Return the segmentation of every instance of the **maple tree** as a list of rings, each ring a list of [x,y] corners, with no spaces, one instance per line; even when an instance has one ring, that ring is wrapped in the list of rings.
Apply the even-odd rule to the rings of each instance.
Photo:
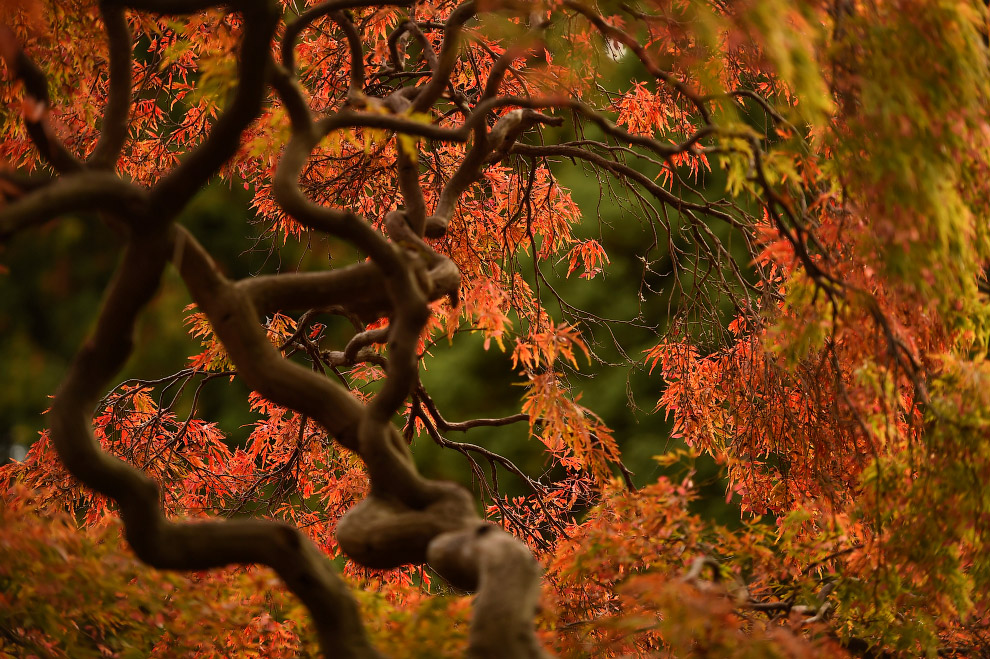
[[[17,237],[73,215],[102,223],[120,236],[122,256],[91,329],[52,400],[45,431],[24,461],[1,468],[0,653],[63,656],[479,656],[972,656],[989,651],[990,418],[990,309],[985,269],[990,260],[990,91],[986,5],[974,0],[547,2],[481,1],[74,0],[3,4],[0,43],[6,77],[0,121],[0,241],[14,252]],[[669,473],[638,489],[622,460],[620,440],[583,400],[575,378],[629,324],[654,337],[643,353],[617,352],[663,379],[655,412],[672,423],[670,449],[655,458]],[[331,265],[232,279],[188,227],[195,195],[217,181],[245,187],[252,200],[242,213],[285,248],[329,236]],[[468,333],[508,356],[523,385],[519,414],[454,422],[444,417],[419,370]],[[642,222],[652,241],[639,252],[639,315],[614,320],[566,301],[555,272],[590,286],[619,265],[606,236],[625,229],[585,215],[561,180],[567,162],[584,168],[623,223]],[[133,349],[134,327],[171,266],[194,300],[180,320],[203,349],[168,378],[115,381]],[[256,421],[243,441],[197,415],[197,399],[208,381],[244,381]],[[743,524],[729,529],[692,512],[694,463],[704,453],[720,464]],[[452,432],[526,424],[549,466],[538,478],[493,447],[451,439]],[[421,476],[409,445],[420,435],[464,457],[480,498],[461,485]],[[525,495],[504,490],[507,477],[521,482]],[[646,318],[657,300],[667,314]]]

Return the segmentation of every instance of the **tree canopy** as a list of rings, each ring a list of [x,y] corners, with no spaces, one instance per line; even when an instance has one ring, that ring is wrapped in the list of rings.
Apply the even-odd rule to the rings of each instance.
[[[987,6],[978,0],[657,0],[651,1],[375,0],[45,0],[0,6],[0,97],[0,275],[15,289],[28,259],[53,278],[93,278],[103,302],[79,305],[73,324],[90,327],[55,390],[42,434],[23,461],[0,467],[0,656],[275,656],[669,657],[974,656],[989,653],[990,309],[990,68]],[[629,400],[648,394],[661,436],[645,449],[624,440],[583,395],[624,367]],[[155,341],[135,328],[147,314],[192,336],[200,348],[163,377],[119,375],[132,355],[155,352]],[[233,431],[200,414],[201,393],[224,385],[245,387],[252,422]],[[702,460],[717,466],[736,520],[709,519],[695,508]],[[245,275],[228,243],[230,230],[270,245],[270,270]],[[417,457],[429,442],[459,459],[460,483],[431,476],[437,467]],[[500,354],[504,378],[457,365],[465,349]],[[50,255],[107,250],[119,259],[111,276],[95,273],[107,260],[65,262]],[[235,227],[208,228],[208,191],[216,189]],[[444,388],[474,402],[478,418],[442,406]],[[634,476],[623,456],[644,449],[657,467]],[[164,282],[189,292],[185,310],[157,293]],[[503,417],[494,402],[511,398],[516,410]],[[521,454],[505,437],[529,438]]]

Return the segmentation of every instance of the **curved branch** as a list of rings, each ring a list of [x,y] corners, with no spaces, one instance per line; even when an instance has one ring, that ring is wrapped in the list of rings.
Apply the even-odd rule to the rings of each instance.
[[[502,426],[524,421],[529,421],[530,416],[524,413],[516,414],[501,418],[492,418],[488,419],[480,418],[462,422],[450,422],[443,418],[438,409],[435,402],[421,384],[417,389],[417,396],[422,399],[436,428],[441,431],[465,431],[477,427],[493,427]]]
[[[331,305],[338,305],[357,315],[363,321],[370,322],[387,315],[390,309],[390,301],[384,286],[384,277],[378,266],[371,262],[365,262],[325,272],[291,273],[258,276],[242,280],[236,283],[237,288],[250,298],[259,318],[280,311],[298,311]],[[447,295],[456,295],[459,282],[459,274],[453,264],[446,259],[432,267],[428,273],[432,283],[430,299],[435,300]]]
[[[466,590],[477,590],[469,639],[468,656],[481,658],[494,657],[510,657],[522,659],[541,659],[547,656],[541,648],[531,622],[536,614],[540,591],[540,568],[527,546],[493,525],[479,525],[474,528],[441,535],[430,544],[428,555],[431,565],[443,565],[453,584]]]
[[[360,35],[351,18],[344,11],[332,11],[328,15],[343,31],[347,40],[350,57],[349,85],[348,94],[348,99],[357,99],[362,95],[365,81],[363,54],[363,48]]]
[[[455,65],[459,46],[459,37],[464,24],[475,15],[476,7],[474,0],[469,0],[459,6],[450,14],[445,25],[443,43],[437,64],[429,81],[414,99],[412,105],[412,111],[420,113],[427,112],[441,96],[446,88]]]
[[[356,604],[319,550],[296,529],[282,524],[260,521],[215,522],[186,524],[170,523],[162,515],[158,487],[140,471],[102,452],[91,433],[90,418],[99,395],[130,354],[136,317],[155,293],[170,252],[170,242],[163,233],[154,233],[129,242],[119,269],[111,284],[92,336],[79,350],[54,400],[50,413],[52,441],[67,469],[84,484],[118,502],[127,540],[142,561],[157,568],[198,570],[229,565],[259,563],[271,566],[312,612],[323,650],[336,656],[377,657],[364,634]]]
[[[398,44],[400,38],[407,33],[415,38],[420,45],[422,52],[422,56],[425,61],[430,72],[436,72],[438,65],[438,59],[432,45],[423,32],[414,20],[409,19],[399,24],[387,39],[390,60],[392,64],[392,72],[401,72],[404,68],[400,55]]]
[[[152,202],[158,212],[159,222],[170,221],[185,204],[237,151],[242,133],[261,111],[264,97],[269,48],[278,15],[275,5],[269,0],[248,4],[244,11],[245,27],[240,49],[237,89],[228,107],[216,122],[205,141],[152,189]]]
[[[386,129],[409,135],[454,142],[466,142],[468,134],[463,128],[459,129],[444,128],[435,124],[421,122],[399,115],[367,113],[344,109],[315,123],[318,136],[322,137],[333,131],[348,127],[365,127]]]
[[[291,74],[295,75],[294,60],[294,49],[301,33],[315,21],[333,12],[364,7],[381,6],[411,6],[415,0],[396,0],[389,2],[383,2],[379,0],[333,0],[312,7],[305,11],[294,21],[287,25],[280,46],[281,60],[283,65]]]
[[[363,349],[374,344],[380,344],[385,343],[388,339],[390,331],[389,326],[361,332],[352,337],[343,351],[345,359],[353,363],[358,357],[358,353]]]
[[[182,240],[183,248],[173,250],[181,259],[177,265],[197,304],[209,318],[215,332],[247,385],[278,405],[291,408],[317,422],[343,446],[358,453],[368,463],[368,442],[360,441],[359,430],[367,429],[365,409],[344,388],[300,365],[283,359],[255,319],[257,314],[244,290],[223,278],[204,249],[183,228],[175,227],[175,240]],[[377,486],[370,497],[350,511],[338,524],[337,540],[347,554],[364,565],[381,568],[426,561],[426,546],[440,533],[463,527],[464,521],[475,517],[471,496],[457,485],[427,481],[418,474],[402,438],[393,426],[384,435],[384,447],[373,445],[369,469]]]
[[[500,118],[487,136],[484,132],[484,122],[480,123],[480,132],[476,131],[474,144],[457,169],[442,189],[434,214],[426,220],[426,236],[431,237],[439,237],[444,235],[456,209],[458,200],[467,189],[480,178],[484,167],[495,159],[500,159],[499,154],[507,153],[520,135],[526,130],[537,124],[561,125],[563,119],[546,116],[531,109],[518,109],[510,112]],[[475,116],[483,116],[479,111]]]
[[[286,147],[277,167],[273,192],[276,200],[285,211],[305,226],[344,238],[367,253],[383,273],[385,287],[393,306],[386,382],[369,404],[365,414],[360,417],[358,448],[371,476],[373,494],[385,492],[387,496],[411,500],[430,501],[434,495],[424,479],[416,472],[408,448],[390,423],[390,419],[409,394],[418,374],[418,356],[415,350],[419,333],[430,315],[426,296],[419,282],[429,285],[424,264],[412,255],[397,249],[365,220],[352,212],[320,206],[307,199],[297,184],[301,170],[316,143],[316,135],[296,133]],[[420,273],[416,282],[413,269]]]
[[[418,149],[404,144],[401,139],[397,139],[397,176],[400,188],[405,205],[405,219],[416,236],[422,237],[425,231],[427,210],[422,188],[419,178],[420,172],[418,157]]]
[[[269,62],[271,83],[279,98],[284,105],[294,131],[305,133],[310,133],[313,128],[312,113],[295,79],[287,69],[270,59]]]
[[[175,227],[173,240],[182,246],[175,249],[176,266],[198,306],[209,318],[213,328],[248,386],[279,405],[290,407],[320,423],[337,441],[350,450],[358,451],[357,430],[363,411],[362,405],[343,388],[298,364],[285,360],[268,340],[264,330],[257,320],[258,314],[248,294],[250,287],[241,286],[229,281],[220,273],[212,259],[197,241],[183,227]]]
[[[137,213],[147,207],[148,195],[144,189],[122,180],[113,174],[100,172],[81,172],[65,176],[52,183],[39,188],[13,202],[0,211],[0,243],[4,242],[17,232],[29,226],[36,226],[64,214],[94,211],[104,211],[115,214]]]
[[[116,160],[119,155],[127,137],[131,90],[131,36],[123,9],[119,7],[112,7],[105,3],[101,3],[100,8],[105,25],[109,44],[109,83],[108,100],[104,111],[100,137],[86,164],[99,169],[113,169]]]
[[[55,133],[46,115],[50,106],[50,99],[46,75],[22,49],[15,34],[7,25],[0,23],[0,53],[10,74],[24,85],[26,105],[24,116],[25,126],[29,136],[43,158],[56,170],[63,173],[79,171],[84,166],[77,158],[69,152]]]
[[[475,2],[460,4],[445,22],[443,47],[433,63],[424,36],[424,56],[432,66],[432,76],[410,103],[404,91],[393,99],[365,99],[360,34],[342,7],[384,5],[370,2],[328,3],[306,13],[290,26],[282,43],[284,69],[275,67],[269,51],[277,17],[275,2],[230,2],[244,17],[235,95],[204,141],[149,192],[104,173],[86,172],[31,192],[9,206],[0,219],[6,233],[64,212],[91,209],[125,215],[132,230],[118,275],[111,284],[93,336],[79,351],[52,407],[52,439],[70,472],[119,503],[129,541],[143,562],[167,569],[203,569],[233,563],[262,563],[273,567],[312,612],[323,650],[336,656],[376,657],[362,630],[355,604],[318,550],[293,527],[261,521],[209,522],[192,526],[170,523],[162,517],[157,486],[137,470],[102,453],[88,428],[97,395],[130,354],[134,320],[150,299],[170,257],[246,385],[273,402],[311,419],[364,460],[371,478],[371,495],[339,521],[336,535],[341,548],[356,561],[376,568],[428,561],[450,582],[479,590],[471,634],[472,656],[533,658],[543,656],[532,627],[539,586],[539,567],[524,544],[479,519],[472,495],[459,485],[427,480],[417,472],[406,443],[391,421],[418,382],[419,338],[429,316],[429,300],[447,294],[455,301],[460,278],[456,265],[422,241],[426,210],[415,156],[401,150],[397,164],[407,208],[384,217],[391,241],[367,220],[349,209],[326,208],[310,201],[299,187],[300,172],[320,139],[330,131],[350,127],[380,128],[430,139],[463,142],[476,130],[475,159],[466,171],[476,176],[486,164],[504,157],[522,132],[536,123],[560,122],[527,108],[510,112],[487,134],[487,112],[508,103],[494,98],[473,118],[475,125],[451,129],[411,119],[419,107],[428,112],[449,86],[463,24],[475,14]],[[371,262],[336,271],[233,282],[224,277],[206,252],[184,228],[169,225],[189,200],[237,151],[243,131],[260,113],[269,80],[287,106],[293,132],[276,169],[273,196],[282,209],[306,227],[343,238],[371,256]],[[337,304],[354,318],[389,316],[387,378],[366,407],[335,382],[282,356],[257,321],[259,311],[296,305],[307,308]],[[300,31],[320,15],[330,15],[347,34],[352,61],[350,94],[353,107],[315,123],[292,74],[292,49]],[[111,46],[111,89],[92,165],[111,168],[125,140],[130,97],[126,26],[122,6],[162,12],[188,12],[216,5],[198,0],[106,0],[104,15]],[[367,334],[340,353],[330,353],[329,362],[375,358],[363,344]],[[323,359],[315,344],[305,346],[315,360]]]

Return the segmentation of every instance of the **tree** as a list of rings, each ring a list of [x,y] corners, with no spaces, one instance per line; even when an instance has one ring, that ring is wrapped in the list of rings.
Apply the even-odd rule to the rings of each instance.
[[[306,608],[321,652],[329,656],[467,652],[476,657],[667,655],[671,656],[972,655],[988,651],[990,402],[987,391],[990,137],[986,6],[972,1],[783,2],[679,0],[655,3],[330,1],[311,4],[266,0],[77,0],[6,5],[0,43],[7,76],[3,115],[0,238],[15,251],[18,237],[70,215],[96,219],[119,235],[122,256],[94,322],[51,403],[47,431],[23,463],[4,467],[6,553],[23,561],[0,577],[20,608],[1,624],[0,649],[126,655],[313,653],[294,601],[282,592],[258,597],[267,565]],[[671,473],[637,491],[608,425],[581,403],[574,374],[606,353],[609,336],[625,358],[663,376],[659,400],[680,446],[656,458]],[[188,227],[196,193],[217,180],[246,187],[253,199],[244,212],[284,244],[302,240],[330,250],[331,266],[232,280]],[[619,265],[559,179],[568,161],[592,173],[606,200],[637,215],[653,238],[639,257],[639,310],[625,320],[583,310],[559,294],[554,266],[591,281]],[[524,383],[520,414],[448,422],[421,378],[421,361],[470,332],[507,354]],[[132,350],[134,327],[171,264],[194,300],[184,321],[203,346],[187,367],[164,379],[113,382]],[[246,383],[257,422],[241,445],[197,414],[196,401],[207,382],[235,378]],[[719,464],[747,523],[729,530],[691,513],[693,462],[704,452]],[[39,614],[65,591],[34,585],[67,542],[97,596],[79,605],[84,624]],[[496,449],[448,439],[451,432],[528,423],[551,468],[538,479]],[[421,434],[464,456],[486,506],[461,485],[420,475],[409,442]],[[183,594],[236,631],[212,649],[209,630],[184,639]],[[166,579],[118,556],[111,512],[140,562],[164,570],[245,569]],[[108,593],[127,591],[140,603],[131,618],[106,615]],[[226,618],[222,602],[252,601],[266,611],[243,624]],[[654,336],[642,357],[622,351],[628,326]],[[327,556],[342,558],[346,579],[386,596],[358,602]],[[527,494],[508,496],[499,475],[517,477]],[[112,559],[127,580],[97,579]],[[474,593],[468,638],[464,637],[466,591]],[[178,589],[174,609],[149,595]]]

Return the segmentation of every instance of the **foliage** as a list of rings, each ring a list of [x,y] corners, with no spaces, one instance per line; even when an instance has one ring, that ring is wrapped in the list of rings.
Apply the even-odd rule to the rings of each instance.
[[[0,87],[0,238],[17,255],[16,234],[60,228],[101,224],[121,238],[123,257],[94,321],[73,306],[80,325],[93,324],[52,403],[49,426],[23,462],[1,467],[0,653],[58,656],[380,656],[667,656],[676,657],[971,656],[989,653],[990,520],[990,302],[985,272],[990,259],[990,92],[987,7],[975,0],[548,2],[230,2],[228,7],[197,0],[71,1],[3,5],[0,47],[9,84]],[[197,216],[196,192],[217,183],[245,189],[244,227],[273,242],[273,256],[311,250],[306,270],[233,278],[184,225]],[[655,418],[670,422],[669,441],[653,449],[661,475],[637,481],[622,460],[627,445],[583,395],[618,362],[654,375]],[[201,348],[170,376],[113,382],[130,353],[135,322],[171,263],[194,301],[176,318]],[[443,362],[469,333],[500,354],[518,385],[518,414],[453,421],[445,418],[419,370],[439,367],[486,408],[491,386]],[[200,393],[235,379],[247,387],[252,423],[240,437],[202,416]],[[694,512],[702,455],[716,463],[741,522],[729,528]],[[427,440],[464,459],[467,489],[422,476],[409,448]],[[617,318],[578,303],[581,289],[630,298],[637,310]],[[545,464],[541,475],[520,466],[502,441],[516,425]],[[633,260],[614,245],[638,231],[647,237]],[[451,434],[487,427],[492,443],[454,441]],[[624,290],[631,261],[637,288]],[[585,195],[599,191],[598,217]],[[546,574],[539,594],[535,557]]]

